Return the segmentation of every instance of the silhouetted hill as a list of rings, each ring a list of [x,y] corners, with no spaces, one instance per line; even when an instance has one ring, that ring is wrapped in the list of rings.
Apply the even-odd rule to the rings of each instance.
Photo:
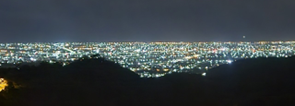
[[[128,86],[135,86],[140,80],[139,76],[133,72],[127,69],[123,68],[119,65],[107,60],[100,58],[95,58],[91,59],[87,58],[88,59],[82,59],[75,61],[68,66],[62,67],[61,64],[51,64],[43,62],[39,66],[25,65],[17,69],[4,69],[0,71],[4,78],[12,82],[16,82],[24,87],[15,95],[14,99],[24,102],[23,105],[58,105],[74,105],[97,104],[108,104],[112,100],[119,101],[124,100],[122,97],[126,96],[129,91],[130,87]],[[11,104],[20,105],[17,103],[13,103]],[[117,99],[116,98],[121,98],[121,100]],[[7,92],[11,92],[8,89]],[[112,97],[117,96],[114,98]]]
[[[216,85],[217,90],[222,90],[219,92],[226,92],[223,94],[239,100],[243,100],[242,102],[250,103],[254,101],[259,101],[264,102],[266,106],[275,105],[273,106],[279,105],[281,106],[288,103],[288,99],[293,101],[295,98],[295,93],[291,94],[293,88],[295,88],[294,84],[295,80],[295,72],[293,64],[295,63],[294,57],[289,58],[266,58],[250,59],[240,60],[235,62],[231,64],[221,66],[213,69],[208,72],[206,78],[208,82],[212,82]],[[280,97],[283,97],[287,100],[284,100]]]
[[[129,105],[133,106],[144,105],[148,106],[153,105],[165,105],[220,106],[275,106],[294,105],[295,93],[293,93],[295,78],[294,65],[295,61],[295,57],[285,58],[263,58],[239,60],[233,63],[214,68],[208,71],[206,77],[197,74],[181,73],[172,73],[160,78],[141,79],[137,74],[110,61],[103,59],[98,55],[90,58],[84,57],[64,67],[59,63],[55,64],[42,63],[38,66],[23,66],[19,69],[9,68],[11,69],[0,69],[0,75],[9,81],[9,88],[0,94],[0,105],[12,105],[16,106],[27,105],[31,106],[68,105],[81,105],[86,106],[93,105],[120,106]]]
[[[65,67],[64,68],[64,73],[68,75],[76,75],[77,79],[83,79],[87,76],[89,78],[90,76],[94,76],[92,77],[95,78],[106,81],[108,80],[115,81],[135,81],[139,79],[140,78],[137,74],[133,72],[128,69],[122,67],[118,64],[113,63],[115,62],[108,61],[102,58],[98,58],[100,59],[87,59],[76,61]],[[84,74],[85,74],[87,75],[83,75]],[[95,80],[97,79],[92,79]]]

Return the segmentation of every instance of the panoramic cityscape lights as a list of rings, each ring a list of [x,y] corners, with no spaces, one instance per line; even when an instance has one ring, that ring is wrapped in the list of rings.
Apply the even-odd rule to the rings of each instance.
[[[264,57],[289,57],[295,54],[294,49],[295,41],[262,41],[258,42],[152,42],[148,43],[144,42],[79,42],[57,43],[4,43],[0,44],[0,67],[15,67],[15,64],[45,61],[51,63],[62,62],[63,67],[82,57],[97,54],[106,59],[112,61],[121,65],[122,67],[127,68],[143,77],[160,77],[173,72],[179,72],[177,73],[185,72],[202,74],[212,68],[224,64],[230,64],[235,61],[241,59]]]

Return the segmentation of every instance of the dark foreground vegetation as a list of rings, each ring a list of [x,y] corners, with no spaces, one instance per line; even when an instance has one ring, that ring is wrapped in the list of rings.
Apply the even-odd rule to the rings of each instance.
[[[290,58],[264,58],[240,60],[228,65],[223,65],[210,70],[205,77],[195,74],[176,73],[170,74],[160,78],[154,79],[142,79],[136,74],[127,69],[123,68],[119,65],[101,58],[83,59],[74,62],[67,66],[63,67],[59,64],[54,64],[42,63],[38,66],[23,66],[18,69],[0,69],[0,77],[3,77],[9,81],[9,87],[4,91],[0,93],[0,106],[91,106],[155,106],[159,105],[166,106],[253,106],[295,106],[295,67],[295,57]]]

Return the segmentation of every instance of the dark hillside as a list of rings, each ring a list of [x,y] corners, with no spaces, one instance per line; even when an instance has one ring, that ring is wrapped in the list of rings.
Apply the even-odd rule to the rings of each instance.
[[[230,64],[214,68],[208,71],[206,77],[197,74],[179,73],[173,73],[160,78],[148,79],[141,79],[138,75],[127,69],[123,68],[119,65],[102,58],[85,58],[76,61],[67,66],[63,67],[59,64],[54,64],[42,63],[38,66],[23,66],[19,69],[0,69],[0,75],[9,81],[9,87],[5,91],[0,93],[0,103],[4,105],[11,105],[15,106],[26,105],[32,106],[67,105],[82,105],[86,106],[93,105],[116,106],[129,105],[133,106],[144,105],[172,105],[224,106],[253,106],[257,105],[262,106],[274,106],[295,105],[294,101],[295,99],[293,91],[294,89],[295,76],[294,67],[295,60],[293,56],[290,58],[264,58],[240,60]]]
[[[295,100],[295,93],[292,94],[293,90],[291,90],[295,88],[295,72],[294,65],[295,61],[294,57],[289,58],[265,58],[251,59],[241,60],[237,61],[232,64],[224,65],[213,69],[208,72],[206,77],[207,81],[213,82],[214,85],[218,85],[215,90],[220,90],[225,93],[221,95],[226,95],[239,100],[247,103],[255,101],[263,101],[267,106],[275,104],[278,105],[284,103],[289,104],[287,103],[292,102],[287,100]]]

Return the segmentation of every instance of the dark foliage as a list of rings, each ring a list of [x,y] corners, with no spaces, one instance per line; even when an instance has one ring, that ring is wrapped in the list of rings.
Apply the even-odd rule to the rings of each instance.
[[[264,58],[240,60],[228,65],[224,65],[212,69],[207,72],[207,76],[203,77],[197,74],[181,73],[173,73],[160,78],[150,79],[141,79],[138,75],[127,69],[121,67],[120,65],[104,59],[98,55],[88,57],[84,57],[64,67],[59,63],[51,64],[42,62],[37,66],[32,66],[26,65],[16,69],[12,68],[8,69],[0,69],[0,77],[3,77],[9,81],[9,87],[5,91],[0,93],[0,106],[20,106],[24,105],[29,106],[49,106],[70,105],[95,106],[99,105],[104,106],[125,106],[129,105],[133,106],[142,105],[148,106],[155,105],[173,105],[212,106],[275,106],[294,105],[295,95],[293,91],[295,87],[295,72],[294,68],[295,58]]]

